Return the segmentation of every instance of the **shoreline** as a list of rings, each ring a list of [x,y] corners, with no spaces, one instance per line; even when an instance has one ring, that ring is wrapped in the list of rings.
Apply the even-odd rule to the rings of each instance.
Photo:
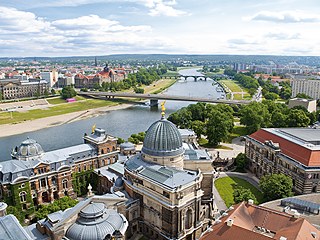
[[[125,109],[137,105],[135,104],[124,103],[126,104],[119,104],[111,106],[108,106],[81,111],[66,114],[37,119],[35,120],[31,120],[15,124],[6,124],[0,125],[0,138],[16,135],[39,130],[51,127],[53,127],[65,124],[84,119],[89,118],[95,117],[106,113],[110,111]]]

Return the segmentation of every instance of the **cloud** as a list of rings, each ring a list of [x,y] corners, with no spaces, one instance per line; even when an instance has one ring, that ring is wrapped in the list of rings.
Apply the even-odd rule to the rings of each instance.
[[[301,38],[301,34],[300,33],[288,34],[290,33],[280,32],[269,32],[269,33],[265,35],[265,37],[277,40],[290,40],[299,39]]]
[[[254,44],[252,45],[260,44],[260,42],[254,39],[246,38],[238,38],[234,39],[230,39],[227,41],[229,44],[236,45],[250,45]]]
[[[176,9],[177,1],[175,0],[54,0],[56,1],[48,0],[44,0],[40,2],[34,2],[30,4],[39,7],[76,7],[78,6],[99,3],[131,3],[141,5],[148,9],[148,15],[153,16],[163,16],[176,17],[181,16],[189,14],[184,11]]]
[[[151,49],[170,48],[169,40],[165,40],[152,35],[152,28],[147,25],[124,25],[117,21],[111,20],[95,15],[82,16],[77,18],[65,19],[50,21],[38,17],[34,14],[30,12],[26,12],[11,8],[0,7],[0,37],[1,55],[5,56],[18,54],[20,56],[73,55],[80,55],[95,54],[104,55],[119,52],[132,52],[140,50],[142,52],[146,49]]]
[[[253,21],[266,21],[280,23],[307,23],[320,22],[320,15],[316,15],[299,11],[283,11],[279,12],[271,11],[261,11],[250,17],[243,18],[246,20]]]

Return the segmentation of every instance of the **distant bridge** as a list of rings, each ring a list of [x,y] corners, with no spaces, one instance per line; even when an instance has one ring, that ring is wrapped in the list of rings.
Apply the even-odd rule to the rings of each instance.
[[[202,80],[206,81],[209,77],[196,75],[164,75],[166,76],[162,76],[162,78],[171,79],[179,79],[183,78],[186,82],[187,78],[193,78],[194,80],[195,81]]]
[[[116,97],[127,98],[131,98],[150,99],[150,106],[154,106],[158,104],[158,100],[166,100],[187,101],[197,102],[214,103],[233,104],[240,105],[244,104],[248,104],[252,101],[244,100],[231,100],[217,99],[198,97],[178,96],[162,94],[147,94],[127,93],[123,93],[103,92],[78,92],[79,95],[95,97],[105,97],[108,99],[112,99]]]

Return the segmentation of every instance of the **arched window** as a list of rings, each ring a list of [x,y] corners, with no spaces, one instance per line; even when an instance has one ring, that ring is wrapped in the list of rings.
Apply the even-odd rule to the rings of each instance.
[[[52,184],[55,185],[56,185],[56,177],[54,175],[52,178]]]
[[[68,187],[68,181],[69,180],[65,179],[62,181],[62,185],[64,189],[67,189]]]
[[[188,209],[186,213],[185,224],[185,229],[190,229],[192,227],[192,223],[193,215],[192,209]]]
[[[19,193],[20,198],[20,202],[26,202],[26,192],[24,191]]]

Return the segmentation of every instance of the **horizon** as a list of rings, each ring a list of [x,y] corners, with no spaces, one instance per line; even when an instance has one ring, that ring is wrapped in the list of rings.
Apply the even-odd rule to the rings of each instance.
[[[18,0],[4,0],[0,5],[0,57],[14,57],[19,58],[36,56],[41,57],[98,56],[125,54],[219,55],[256,55],[279,56],[320,56],[320,47],[314,35],[320,24],[320,7],[316,0],[307,0],[303,2],[296,0],[271,0],[267,2],[250,0],[241,1],[203,0],[200,5],[193,0],[58,0],[31,0],[27,2],[22,2]]]

